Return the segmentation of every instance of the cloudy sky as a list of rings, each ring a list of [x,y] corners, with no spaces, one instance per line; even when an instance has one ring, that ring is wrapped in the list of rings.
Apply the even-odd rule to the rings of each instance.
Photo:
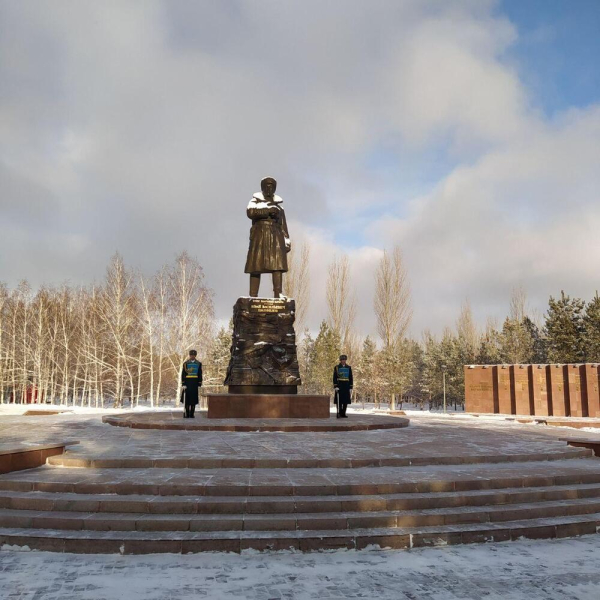
[[[455,320],[461,304],[468,298],[479,322],[506,315],[511,289],[522,284],[533,308],[543,312],[549,295],[565,291],[589,299],[600,286],[600,1],[596,0],[247,0],[101,0],[0,0],[0,280],[12,286],[24,277],[35,285],[100,281],[110,256],[118,249],[129,265],[150,274],[184,248],[199,259],[214,292],[218,318],[228,320],[235,298],[248,292],[243,272],[249,227],[244,208],[265,174],[277,177],[294,243],[310,241],[312,290],[309,325],[314,328],[326,314],[324,285],[327,263],[336,255],[350,255],[359,309],[359,329],[364,335],[375,330],[372,312],[373,272],[384,247],[402,246],[412,287],[415,336],[426,326],[437,332]]]

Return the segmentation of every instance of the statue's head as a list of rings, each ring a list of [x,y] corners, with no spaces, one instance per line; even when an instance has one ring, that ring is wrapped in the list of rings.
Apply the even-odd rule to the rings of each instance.
[[[271,177],[267,177],[261,180],[261,191],[265,197],[271,197],[275,194],[277,183],[275,179]]]

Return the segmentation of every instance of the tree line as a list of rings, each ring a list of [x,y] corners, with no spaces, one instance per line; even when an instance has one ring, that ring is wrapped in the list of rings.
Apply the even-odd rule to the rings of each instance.
[[[195,346],[203,360],[205,391],[222,391],[230,354],[231,326],[216,329],[212,290],[207,286],[201,265],[185,252],[150,278],[127,268],[119,254],[112,258],[102,283],[79,287],[42,287],[34,293],[25,281],[12,290],[0,283],[0,400],[21,402],[31,399],[65,405],[100,407],[172,402],[180,395],[179,371],[189,349]],[[541,317],[529,313],[525,291],[518,287],[512,293],[508,314],[501,326],[490,318],[482,330],[476,325],[470,305],[465,301],[454,325],[446,328],[439,337],[425,330],[417,340],[407,335],[412,316],[410,286],[400,248],[384,252],[376,269],[373,309],[377,325],[377,337],[361,337],[355,328],[356,306],[349,259],[336,256],[329,266],[326,288],[327,314],[316,333],[304,328],[310,297],[310,248],[304,245],[290,253],[288,274],[284,279],[284,294],[296,298],[296,329],[304,393],[332,393],[332,370],[342,352],[348,355],[354,374],[356,400],[388,404],[393,396],[399,406],[405,400],[428,408],[440,405],[443,394],[443,375],[445,371],[447,400],[458,406],[464,404],[464,364],[600,362],[600,299],[597,294],[588,302],[565,295],[550,297],[547,312]]]
[[[103,283],[74,288],[66,284],[58,288],[42,287],[34,293],[25,280],[12,290],[0,284],[0,397],[3,402],[24,402],[30,400],[68,405],[103,407],[108,402],[111,406],[136,405],[143,399],[153,405],[163,398],[173,398],[179,394],[179,372],[183,358],[192,345],[205,352],[210,346],[214,321],[212,292],[205,284],[201,265],[186,253],[181,253],[171,265],[165,266],[149,279],[126,268],[122,258],[117,254],[111,259]]]
[[[418,341],[404,335],[407,319],[396,318],[397,327],[391,336],[388,329],[383,326],[377,285],[374,305],[379,324],[379,342],[368,336],[359,343],[342,343],[340,333],[329,321],[323,321],[318,333],[314,338],[308,333],[304,336],[301,348],[301,361],[305,386],[316,393],[327,393],[331,386],[331,365],[336,363],[340,348],[349,354],[355,373],[355,392],[359,401],[376,402],[389,402],[393,393],[397,402],[408,401],[421,406],[434,407],[441,405],[443,394],[443,373],[446,372],[446,398],[457,406],[464,404],[464,364],[526,364],[600,362],[600,298],[597,294],[588,302],[561,293],[559,297],[550,297],[547,311],[541,319],[527,314],[525,292],[520,288],[513,290],[508,314],[500,328],[493,319],[489,319],[483,331],[477,328],[469,302],[463,305],[454,327],[447,327],[439,337],[426,330]]]

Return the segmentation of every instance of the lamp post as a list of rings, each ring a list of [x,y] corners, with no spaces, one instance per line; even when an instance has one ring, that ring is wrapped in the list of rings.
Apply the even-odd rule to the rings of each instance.
[[[441,366],[443,373],[443,412],[446,413],[446,372],[447,368],[446,364]]]

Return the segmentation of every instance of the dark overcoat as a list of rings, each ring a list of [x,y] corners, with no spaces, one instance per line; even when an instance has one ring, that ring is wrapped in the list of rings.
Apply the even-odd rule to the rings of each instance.
[[[184,362],[181,375],[181,381],[182,385],[186,386],[185,395],[185,405],[198,405],[198,389],[202,384],[202,364],[196,360],[189,360]]]
[[[333,375],[333,385],[338,388],[339,392],[338,391],[339,401],[343,404],[351,404],[351,391],[353,387],[353,381],[352,368],[348,365],[344,366],[340,363],[334,368]]]
[[[288,268],[287,259],[287,253],[290,248],[289,235],[284,210],[282,206],[282,199],[276,195],[270,200],[265,200],[263,193],[256,193],[248,204],[247,215],[252,221],[247,259],[245,267],[245,273],[254,274],[280,272],[287,272]]]

